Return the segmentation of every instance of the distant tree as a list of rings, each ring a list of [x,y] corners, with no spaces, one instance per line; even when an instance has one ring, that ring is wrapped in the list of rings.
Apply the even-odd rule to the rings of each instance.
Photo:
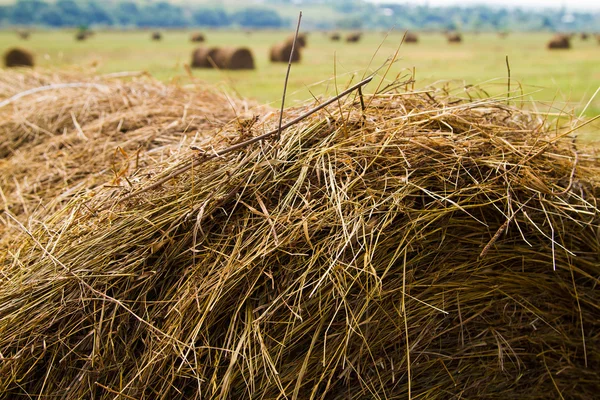
[[[88,1],[86,8],[82,11],[85,15],[87,24],[91,25],[95,24],[102,25],[112,25],[114,20],[112,15],[113,13],[107,10],[104,3],[101,3],[96,0]]]
[[[241,26],[248,28],[276,28],[284,26],[285,22],[276,11],[266,8],[247,8],[236,12],[233,16],[233,20]]]
[[[66,25],[60,12],[54,7],[48,7],[40,13],[39,18],[39,22],[45,25],[55,27],[61,27]]]
[[[141,14],[138,23],[141,26],[166,27],[183,27],[189,25],[189,23],[184,16],[183,9],[178,6],[165,1],[163,1],[156,3],[152,3],[141,9]]]
[[[192,16],[194,23],[200,26],[217,27],[227,26],[231,23],[231,19],[227,13],[223,8],[201,8],[194,11]]]
[[[22,25],[27,24],[32,24],[38,22],[39,14],[48,8],[48,4],[41,0],[17,0],[17,2],[12,6],[9,18],[13,24],[18,24]]]
[[[57,0],[55,4],[56,9],[62,15],[63,26],[77,26],[86,22],[86,15],[79,6],[78,3],[73,0]]]
[[[139,21],[141,12],[136,3],[132,1],[125,1],[123,2],[119,2],[113,10],[114,17],[116,22],[121,25],[136,25]]]

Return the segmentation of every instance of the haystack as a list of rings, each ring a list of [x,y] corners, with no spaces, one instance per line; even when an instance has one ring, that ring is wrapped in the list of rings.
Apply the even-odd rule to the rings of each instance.
[[[352,33],[349,33],[346,37],[346,42],[354,43],[360,41],[362,34],[361,32],[356,32]]]
[[[30,32],[25,30],[19,30],[18,32],[17,30],[17,35],[18,35],[20,39],[27,40],[28,40],[30,36]]]
[[[6,398],[31,397],[35,398],[236,399],[492,398],[497,399],[594,398],[600,386],[600,331],[598,277],[600,273],[600,193],[598,160],[573,146],[571,140],[557,136],[556,127],[541,117],[492,99],[470,102],[433,90],[411,94],[387,90],[365,98],[366,110],[351,97],[284,130],[281,138],[241,148],[211,159],[209,154],[276,126],[276,118],[243,132],[239,122],[223,126],[222,136],[199,135],[198,150],[187,150],[187,141],[172,156],[125,172],[120,182],[108,182],[104,190],[76,197],[55,214],[26,226],[28,233],[0,256],[0,390]],[[305,108],[286,111],[286,121],[304,112]],[[162,129],[157,129],[153,140],[160,141]]]
[[[218,48],[213,57],[214,62],[216,66],[221,69],[236,70],[241,70],[254,69],[255,67],[253,56],[251,51],[246,48]]]
[[[460,33],[456,32],[451,32],[446,35],[448,43],[461,43],[462,41],[462,36]]]
[[[26,50],[18,48],[14,48],[7,51],[4,55],[4,63],[5,67],[34,67],[34,58],[33,54]],[[3,140],[5,139],[3,136]]]
[[[151,36],[151,39],[154,41],[158,41],[162,40],[162,34],[159,32],[153,32]]]
[[[290,54],[291,56],[291,62],[296,63],[301,61],[301,55],[299,46],[293,47],[292,42],[286,41],[286,42],[273,45],[270,50],[270,62],[283,62],[288,63],[290,60]],[[294,52],[292,54],[292,47]]]
[[[126,77],[124,81],[108,77],[94,77],[78,74],[41,73],[8,71],[0,75],[0,134],[0,187],[3,193],[0,199],[0,207],[24,224],[39,220],[45,215],[61,208],[79,194],[105,190],[102,185],[113,185],[128,181],[135,185],[135,181],[124,174],[155,163],[198,136],[212,132],[242,112],[242,102],[204,85],[189,92],[174,86],[168,86],[144,76]],[[0,215],[0,242],[10,236],[4,229],[11,231],[16,227],[14,221],[6,219],[6,215]],[[223,103],[231,103],[232,107],[222,107]],[[84,82],[78,85],[70,86],[73,82]],[[38,88],[49,88],[37,92]]]
[[[404,38],[404,42],[407,43],[418,43],[418,35],[412,32],[407,32]]]
[[[75,39],[78,41],[83,41],[87,39],[88,37],[86,31],[80,30],[82,31],[78,31],[75,35]]]
[[[568,49],[571,47],[570,44],[570,37],[567,35],[562,35],[558,34],[560,35],[556,35],[548,42],[547,47],[549,49]]]
[[[589,36],[589,34],[585,32],[582,32],[580,35],[580,39],[585,41],[588,40]]]
[[[506,39],[504,38],[508,37],[508,32],[506,31],[501,31],[499,32],[498,33],[498,37],[502,39]]]
[[[200,33],[195,33],[191,35],[190,40],[190,41],[195,42],[203,42],[205,41],[205,37],[204,34]]]
[[[214,68],[214,64],[215,56],[219,49],[215,47],[207,48],[209,47],[199,47],[193,51],[192,56],[191,68]]]
[[[332,32],[329,36],[330,40],[333,41],[340,41],[341,39],[341,34],[338,32]]]
[[[307,43],[307,37],[306,33],[299,33],[297,38],[296,41],[296,47],[301,48],[302,48],[306,47]],[[295,35],[291,35],[284,41],[288,43],[292,43],[294,40]]]

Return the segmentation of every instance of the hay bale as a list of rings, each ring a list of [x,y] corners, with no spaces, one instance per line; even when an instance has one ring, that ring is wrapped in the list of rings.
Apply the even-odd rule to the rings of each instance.
[[[14,48],[7,51],[4,55],[4,63],[5,67],[34,67],[34,58],[33,54],[26,50],[18,48]]]
[[[296,46],[293,50],[293,56],[292,53],[292,43],[286,40],[286,42],[273,45],[270,50],[270,62],[281,62],[288,63],[290,60],[290,55],[292,55],[291,60],[292,63],[297,63],[301,61],[301,54],[300,49]]]
[[[589,38],[589,34],[585,32],[582,32],[580,35],[580,39],[584,41],[588,40]]]
[[[418,43],[418,35],[412,32],[407,32],[404,38],[404,42],[407,43]]]
[[[122,196],[132,190],[125,180],[92,195],[77,196],[57,213],[31,224],[30,234],[1,255],[0,388],[7,398],[54,396],[66,399],[96,398],[175,399],[309,399],[436,398],[539,399],[556,398],[558,391],[573,399],[594,399],[600,382],[599,249],[600,168],[594,156],[574,149],[570,140],[556,137],[555,126],[536,115],[489,100],[470,102],[431,90],[427,93],[383,92],[370,97],[367,119],[359,102],[344,101],[285,130],[276,145],[253,145],[206,161],[186,146],[171,157],[135,171],[134,191],[166,178],[163,185],[126,201]],[[222,126],[219,137],[202,137],[195,144],[210,151],[223,149],[240,138],[240,123]],[[183,118],[185,100],[174,103],[179,115],[149,122],[154,133]],[[194,168],[174,178],[173,171],[192,164]],[[303,109],[287,111],[286,119],[296,117]],[[98,126],[106,117],[98,113]]]
[[[21,30],[17,32],[17,36],[18,35],[20,39],[24,40],[28,40],[30,37],[30,32],[25,30]]]
[[[205,36],[201,33],[195,33],[191,35],[190,40],[192,42],[204,42],[205,40]]]
[[[193,51],[192,56],[191,68],[214,68],[215,56],[219,49],[216,47],[207,48],[209,47],[199,47]]]
[[[151,36],[151,39],[154,41],[158,41],[162,40],[162,34],[159,32],[153,32]]]
[[[498,32],[498,37],[502,39],[506,39],[504,38],[508,37],[508,32],[506,31],[500,31],[502,32]]]
[[[213,57],[214,63],[219,69],[236,70],[241,70],[254,69],[255,67],[253,56],[251,51],[246,48],[218,48]]]
[[[333,32],[329,35],[329,39],[332,41],[340,41],[341,39],[341,34],[338,32]]]
[[[359,42],[362,36],[362,33],[360,32],[356,32],[352,33],[349,33],[346,37],[346,42],[350,43],[354,43]]]
[[[448,43],[461,43],[462,41],[462,36],[460,33],[456,32],[450,32],[446,34],[446,35]]]
[[[550,49],[568,49],[571,47],[570,44],[570,36],[566,35],[558,34],[560,35],[555,35],[547,44],[547,48]]]
[[[86,31],[78,31],[75,35],[75,40],[78,41],[83,41],[87,39],[88,37]]]
[[[296,47],[301,48],[302,48],[306,47],[307,43],[307,37],[306,33],[299,33],[296,42]],[[289,43],[293,43],[294,39],[294,35],[291,35],[284,41]]]

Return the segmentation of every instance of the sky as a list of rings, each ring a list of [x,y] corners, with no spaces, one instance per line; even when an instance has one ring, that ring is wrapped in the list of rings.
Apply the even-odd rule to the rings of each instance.
[[[512,0],[369,0],[375,2],[410,4],[428,4],[432,6],[449,5],[469,5],[482,4],[492,6],[526,7],[537,8],[559,8],[563,6],[570,10],[589,10],[600,11],[600,0]]]

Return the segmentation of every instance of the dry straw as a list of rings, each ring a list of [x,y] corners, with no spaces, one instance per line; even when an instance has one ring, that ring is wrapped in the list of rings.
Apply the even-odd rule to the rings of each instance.
[[[363,101],[350,97],[285,129],[279,141],[262,141],[208,160],[207,155],[275,127],[275,121],[242,123],[241,119],[224,126],[221,136],[199,135],[195,145],[204,151],[184,150],[156,158],[125,172],[117,183],[107,176],[105,189],[72,200],[41,219],[27,224],[3,257],[0,278],[0,392],[10,399],[18,396],[107,399],[274,398],[305,399],[424,398],[593,398],[600,383],[600,321],[598,281],[600,266],[598,163],[539,117],[504,104],[504,99],[464,100],[435,89],[408,94],[395,83]],[[100,97],[94,90],[76,96],[81,121],[110,137],[118,122],[104,117],[144,89],[136,82],[115,82],[113,96]],[[172,142],[167,120],[180,126],[183,101],[162,119],[133,119],[153,142]],[[54,120],[53,130],[43,129],[23,149],[57,136],[70,117],[40,109],[37,125]],[[147,101],[158,94],[165,102],[171,88],[147,81]],[[123,202],[125,193],[149,186],[167,176],[173,176],[158,187]],[[87,176],[94,173],[94,154],[87,155],[90,165],[66,169]],[[33,97],[20,101],[25,110],[47,104]],[[185,174],[171,174],[192,159],[194,165]],[[210,102],[209,109],[226,110],[228,103]],[[124,144],[112,138],[104,147],[112,150]],[[303,113],[305,109],[288,110],[286,120]],[[24,74],[22,82],[38,79]],[[187,118],[204,113],[188,111]]]

